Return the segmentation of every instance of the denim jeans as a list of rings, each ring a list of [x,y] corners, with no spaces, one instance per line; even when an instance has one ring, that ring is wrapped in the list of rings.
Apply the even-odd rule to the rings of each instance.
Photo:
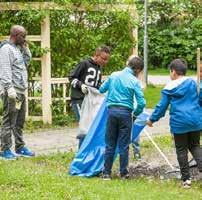
[[[200,172],[202,172],[202,150],[200,147],[200,131],[194,131],[196,132],[191,132],[180,134],[174,134],[175,147],[176,147],[177,160],[178,160],[182,177],[183,182],[184,181],[190,178],[189,166],[188,159],[188,149],[197,163],[197,166]]]
[[[140,134],[136,139],[132,141],[133,150],[134,154],[136,154],[140,153]]]
[[[108,114],[106,130],[105,139],[106,147],[104,157],[104,168],[103,173],[106,174],[111,174],[111,171],[114,157],[117,146],[118,146],[120,158],[120,175],[124,175],[128,173],[128,168],[127,170],[129,158],[129,147],[131,134],[132,122],[131,110],[123,107],[117,107],[115,106],[108,109]]]
[[[25,101],[25,95],[23,94],[17,94],[17,100],[20,104],[20,108],[16,109],[16,100],[8,98],[8,96],[6,92],[2,97],[3,105],[3,117],[2,121],[1,138],[1,149],[2,151],[10,149],[12,145],[12,134],[14,135],[15,141],[15,150],[22,148],[25,144],[23,140],[23,132],[22,130],[24,125],[25,119],[26,106]]]

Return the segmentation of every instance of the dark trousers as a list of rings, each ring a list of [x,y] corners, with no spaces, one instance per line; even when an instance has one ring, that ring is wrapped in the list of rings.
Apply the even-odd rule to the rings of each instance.
[[[129,154],[129,147],[131,134],[132,122],[131,110],[128,109],[123,107],[124,108],[117,107],[113,107],[108,109],[108,115],[106,131],[105,138],[106,147],[104,157],[104,168],[103,173],[106,174],[111,174],[111,171],[114,157],[117,146],[118,146],[120,158],[120,175],[124,175],[128,173],[127,166],[128,168]]]
[[[79,122],[80,118],[80,111],[83,100],[84,99],[80,99],[76,100],[72,99],[71,101],[71,105],[72,109],[75,114],[77,122]],[[77,136],[78,141],[79,139],[78,149],[80,148],[85,138],[86,134],[80,134],[78,135]]]
[[[200,147],[200,131],[193,131],[195,132],[190,132],[182,134],[174,134],[175,147],[176,147],[177,160],[178,160],[182,177],[183,182],[184,181],[190,178],[189,166],[188,159],[188,152],[189,150],[197,164],[199,171],[202,172],[202,150]]]
[[[24,125],[25,119],[26,106],[25,101],[25,95],[23,94],[17,94],[17,100],[8,98],[8,97],[7,93],[2,96],[3,106],[3,117],[2,121],[1,138],[1,150],[3,151],[11,148],[12,144],[12,134],[14,135],[15,141],[15,150],[22,148],[25,144],[23,140],[23,134],[22,130]],[[18,105],[18,109],[16,108]]]
[[[78,121],[79,123],[80,117],[80,113],[81,105],[83,101],[83,99],[80,99],[76,100],[72,99],[71,101],[71,105],[72,109],[75,114],[77,122]]]

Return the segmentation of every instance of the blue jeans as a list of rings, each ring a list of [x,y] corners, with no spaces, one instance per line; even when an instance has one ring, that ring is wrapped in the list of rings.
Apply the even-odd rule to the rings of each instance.
[[[140,143],[139,145],[140,141],[140,134],[136,139],[132,141],[132,143],[134,154],[136,154],[140,153]]]
[[[106,147],[104,157],[104,168],[103,173],[106,174],[111,174],[111,171],[114,157],[117,146],[118,145],[119,152],[120,156],[120,175],[124,175],[128,173],[127,166],[128,168],[129,154],[129,147],[131,134],[132,122],[131,110],[123,107],[115,107],[115,106],[108,109],[108,114],[106,131],[105,138]]]

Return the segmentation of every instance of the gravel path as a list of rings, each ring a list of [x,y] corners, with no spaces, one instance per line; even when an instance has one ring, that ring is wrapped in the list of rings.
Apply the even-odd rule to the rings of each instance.
[[[36,152],[36,154],[46,154],[58,152],[63,152],[77,149],[77,142],[78,142],[76,138],[78,128],[62,128],[64,129],[56,130],[52,130],[40,132],[38,132],[30,134],[26,134],[24,135],[25,141],[27,146]],[[168,118],[168,114],[166,114],[166,115],[161,121],[156,123],[153,128],[147,128],[147,131],[152,135],[164,134],[169,133]],[[146,111],[150,113],[153,111],[150,109]],[[143,139],[145,137],[144,132],[142,135]]]
[[[170,81],[170,77],[168,76],[164,76],[160,75],[162,76],[158,75],[149,75],[148,78],[148,83],[155,85],[164,85]],[[195,80],[196,80],[196,76],[189,76],[191,77]]]

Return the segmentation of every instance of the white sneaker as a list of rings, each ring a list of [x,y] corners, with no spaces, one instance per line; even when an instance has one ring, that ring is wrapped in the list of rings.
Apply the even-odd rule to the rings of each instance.
[[[192,180],[188,179],[187,180],[183,182],[183,187],[187,189],[191,188],[191,181]]]

